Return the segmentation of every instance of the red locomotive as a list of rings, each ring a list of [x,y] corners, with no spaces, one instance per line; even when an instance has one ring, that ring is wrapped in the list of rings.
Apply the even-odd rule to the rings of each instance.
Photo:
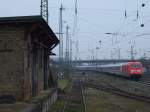
[[[141,78],[142,75],[144,71],[143,67],[141,62],[135,61],[131,62],[128,62],[124,63],[114,64],[102,65],[100,68],[102,72],[111,73],[124,76],[132,78]]]

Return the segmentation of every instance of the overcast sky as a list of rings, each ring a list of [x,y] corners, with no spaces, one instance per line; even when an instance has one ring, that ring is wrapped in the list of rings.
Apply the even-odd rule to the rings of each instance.
[[[144,51],[147,57],[150,57],[150,44],[149,46],[150,40],[150,35],[140,36],[136,36],[139,35],[146,34],[150,34],[150,0],[78,0],[78,25],[79,51],[79,55],[81,59],[91,59],[92,55],[96,56],[96,47],[100,47],[99,41],[102,41],[102,47],[97,51],[98,59],[111,58],[111,51],[114,53],[113,58],[118,58],[118,50],[120,47],[121,53],[121,58],[130,58],[129,52],[131,48],[131,45],[134,45],[134,49],[136,53],[135,57],[138,58],[144,55]],[[19,16],[36,15],[40,15],[40,0],[2,0],[0,6],[0,17],[11,16]],[[61,0],[49,0],[49,24],[54,32],[58,32],[59,20],[59,9],[61,2]],[[65,7],[65,11],[63,13],[63,20],[68,22],[63,26],[69,25],[71,34],[73,30],[74,12],[74,4],[75,0],[63,0],[63,6]],[[104,33],[117,33],[117,38],[113,35],[107,35]],[[146,4],[145,7],[141,7],[142,2]],[[139,13],[139,17],[137,20],[137,13],[136,13],[138,9]],[[54,51],[58,54],[58,46]],[[125,19],[125,10],[127,10],[127,16]],[[144,23],[144,28],[139,26]],[[75,52],[75,46],[73,46],[74,50]],[[114,41],[112,42],[112,36]],[[65,26],[64,28],[65,33]]]

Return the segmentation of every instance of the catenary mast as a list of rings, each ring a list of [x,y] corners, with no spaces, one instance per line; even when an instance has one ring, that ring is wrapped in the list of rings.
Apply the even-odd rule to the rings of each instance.
[[[41,0],[41,15],[45,20],[48,24],[48,0]]]
[[[75,41],[75,45],[76,49],[75,52],[76,50],[75,56],[75,60],[78,60],[79,56],[79,47],[78,34],[78,24],[77,19],[78,21],[77,17],[78,19],[78,5],[77,7],[78,2],[79,1],[75,0],[75,12],[74,21],[73,34]]]

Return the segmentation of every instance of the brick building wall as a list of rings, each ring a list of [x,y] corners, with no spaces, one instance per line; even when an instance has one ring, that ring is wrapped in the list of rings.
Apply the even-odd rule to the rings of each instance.
[[[14,27],[1,26],[0,29],[0,96],[7,95],[11,95],[12,97],[17,96],[16,99],[18,100],[22,99],[23,95],[23,93],[19,91],[23,91],[24,80],[23,69],[23,56],[24,54],[22,49],[23,49],[24,44],[23,37],[24,37],[24,33],[23,29],[18,28]]]
[[[42,46],[35,44],[35,50],[33,47],[31,40],[31,34],[27,32],[25,28],[22,28],[18,27],[18,30],[16,27],[8,28],[3,28],[6,26],[4,26],[0,28],[0,78],[0,96],[7,95],[11,95],[17,100],[28,100],[33,96],[37,96],[40,92],[40,91],[44,90],[44,52],[48,52]],[[35,80],[35,87],[33,90],[33,80]],[[33,92],[35,88],[35,95],[32,94],[34,94]],[[33,73],[34,68],[36,73]],[[34,78],[36,79],[33,79],[33,75],[35,75]],[[33,62],[34,58],[36,60]],[[45,60],[49,62],[47,59]]]

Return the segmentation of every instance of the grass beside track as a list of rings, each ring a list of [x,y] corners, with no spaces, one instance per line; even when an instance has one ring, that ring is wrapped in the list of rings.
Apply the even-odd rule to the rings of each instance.
[[[112,93],[108,93],[106,92],[100,91],[93,89],[86,89],[85,91],[85,95],[87,108],[87,112],[150,112],[149,109],[149,104],[147,103],[142,102],[126,98],[111,94]]]
[[[62,90],[64,90],[67,86],[69,82],[69,80],[67,79],[59,79],[58,82],[58,88]]]
[[[65,101],[64,100],[59,98],[54,104],[50,107],[48,112],[62,112],[62,110],[63,110],[65,105]],[[71,84],[70,85],[70,81],[67,79],[58,79],[58,89],[62,90],[63,91],[69,91],[66,89],[69,89]]]
[[[70,106],[66,108],[65,112],[83,112],[83,106],[80,105],[82,104],[71,103],[73,104],[69,105]]]
[[[65,102],[62,100],[58,100],[54,103],[56,104],[53,104],[50,108],[48,112],[62,112],[63,109],[65,105]]]

